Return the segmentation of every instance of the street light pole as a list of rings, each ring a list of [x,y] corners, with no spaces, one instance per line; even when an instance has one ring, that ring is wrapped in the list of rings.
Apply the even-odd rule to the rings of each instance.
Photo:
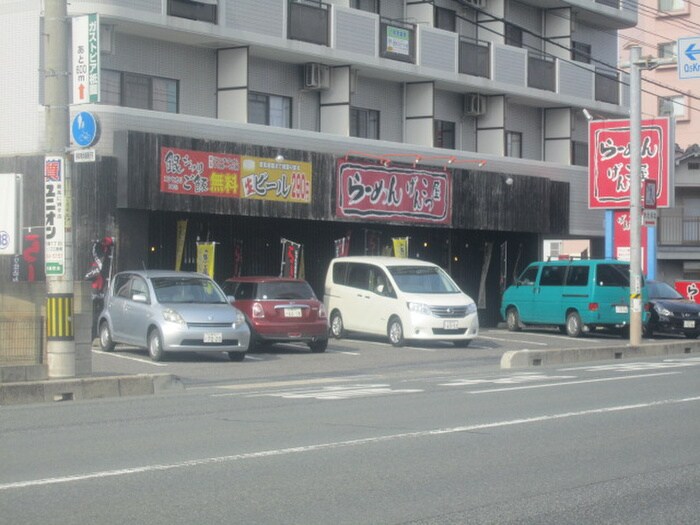
[[[630,328],[629,337],[631,346],[637,346],[641,344],[642,326],[641,269],[641,176],[640,172],[641,164],[641,76],[640,65],[641,47],[633,46],[630,50],[630,162],[630,301]]]

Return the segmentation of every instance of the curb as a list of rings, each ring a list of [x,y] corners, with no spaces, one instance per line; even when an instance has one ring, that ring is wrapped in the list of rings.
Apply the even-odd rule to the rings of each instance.
[[[540,350],[528,350],[506,351],[501,358],[500,367],[504,369],[521,368],[584,362],[673,355],[694,354],[700,353],[700,341],[682,341],[680,342],[654,343],[642,344],[638,346],[622,345],[607,347]]]
[[[60,379],[52,379],[40,381],[22,381],[0,384],[0,405],[13,405],[50,402],[133,396],[155,395],[165,392],[171,392],[184,391],[184,385],[178,376],[170,374],[141,374],[130,375]]]

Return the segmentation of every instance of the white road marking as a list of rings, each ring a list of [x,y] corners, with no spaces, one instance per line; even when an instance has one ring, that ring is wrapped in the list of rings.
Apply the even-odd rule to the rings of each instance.
[[[230,390],[245,390],[265,388],[283,387],[307,385],[346,382],[349,380],[359,381],[360,380],[377,380],[373,375],[359,375],[353,376],[333,378],[329,377],[323,378],[264,382],[254,383],[246,383],[226,385],[191,387],[186,390],[209,389],[216,388]],[[220,394],[212,394],[212,397],[225,397],[239,394],[222,393]]]
[[[361,354],[358,352],[354,352],[338,350],[330,349],[331,348],[327,349],[327,352],[334,353],[344,354],[347,355],[358,356]]]
[[[210,465],[296,454],[348,447],[356,447],[407,439],[427,438],[452,434],[538,423],[581,417],[606,414],[700,401],[700,396],[676,399],[668,399],[630,405],[623,405],[540,416],[447,428],[443,428],[363,438],[359,439],[269,450],[197,459],[165,464],[156,464],[127,468],[83,473],[67,476],[22,481],[0,484],[0,491],[5,491],[33,487],[79,482],[94,479],[100,479],[146,473],[198,467]]]
[[[498,388],[470,391],[466,393],[473,394],[478,394],[504,392],[510,391],[561,386],[565,386],[581,384],[603,382],[645,378],[650,377],[681,374],[678,372],[662,372],[660,373],[644,374],[636,375],[593,379],[542,384],[513,387]]]
[[[279,397],[287,399],[305,399],[312,398],[320,400],[337,400],[361,397],[409,393],[418,393],[424,391],[419,389],[392,389],[388,384],[367,384],[363,385],[355,385],[331,386],[313,389],[304,389],[281,392],[268,392],[252,394],[246,397]]]
[[[490,379],[457,379],[444,383],[439,384],[439,386],[469,386],[483,384],[516,384],[539,381],[544,381],[558,379],[574,379],[578,376],[547,376],[547,375],[532,373],[534,374],[524,374],[498,378]]]
[[[100,350],[92,349],[93,353],[130,360],[148,364],[155,366],[169,366],[165,363],[154,362],[151,360],[128,355],[125,355],[113,352],[105,352]]]
[[[515,343],[528,344],[536,345],[541,346],[549,346],[548,343],[538,342],[534,342],[530,340],[519,340],[515,339],[501,338],[479,335],[479,338],[484,339],[496,341]]]
[[[687,359],[667,359],[662,362],[631,362],[591,366],[585,366],[560,369],[558,371],[575,371],[579,370],[590,371],[622,371],[620,372],[660,369],[696,366],[700,365],[700,358],[689,358]]]

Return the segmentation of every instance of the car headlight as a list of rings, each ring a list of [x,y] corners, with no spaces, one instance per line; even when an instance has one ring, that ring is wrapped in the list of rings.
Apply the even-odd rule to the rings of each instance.
[[[240,310],[236,309],[235,313],[235,317],[234,326],[236,325],[240,325],[244,323],[245,323],[245,317],[243,313]]]
[[[172,322],[177,324],[186,325],[185,321],[179,313],[175,310],[170,308],[166,308],[163,312],[163,317],[165,321]]]
[[[429,316],[433,314],[430,308],[427,304],[411,302],[408,302],[407,304],[409,311]]]
[[[475,303],[473,302],[467,305],[466,311],[466,315],[469,315],[474,313],[477,311],[477,307]]]
[[[658,304],[654,306],[654,308],[659,315],[665,317],[670,317],[673,315],[671,311],[666,308]]]

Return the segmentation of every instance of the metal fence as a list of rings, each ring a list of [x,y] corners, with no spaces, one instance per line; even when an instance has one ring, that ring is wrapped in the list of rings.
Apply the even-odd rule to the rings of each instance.
[[[15,319],[0,319],[0,365],[33,364],[41,364],[43,360],[44,336],[44,319],[40,317],[27,317]]]

